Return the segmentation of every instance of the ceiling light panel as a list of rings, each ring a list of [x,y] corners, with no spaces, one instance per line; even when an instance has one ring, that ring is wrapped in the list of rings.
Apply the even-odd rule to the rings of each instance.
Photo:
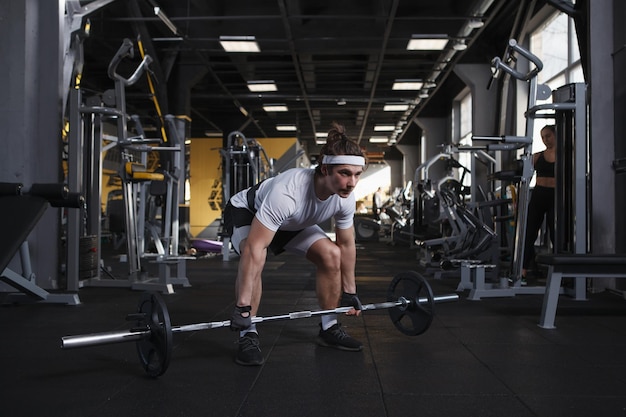
[[[369,142],[372,143],[386,143],[389,141],[388,137],[380,136],[374,136],[369,138]]]
[[[409,106],[408,104],[402,103],[389,103],[384,105],[383,110],[384,111],[404,111],[408,110]]]
[[[281,131],[296,131],[297,129],[295,125],[277,125],[276,128],[276,130]]]
[[[268,104],[263,106],[263,109],[267,112],[286,112],[288,111],[288,107],[284,104]]]
[[[446,46],[448,42],[448,38],[447,35],[434,35],[427,37],[414,35],[409,41],[407,45],[407,50],[423,50],[427,51],[438,50],[443,50]]]
[[[263,80],[261,81],[250,81],[247,83],[248,89],[252,92],[264,92],[277,91],[277,86],[273,80]]]
[[[260,52],[260,47],[256,41],[254,36],[220,36],[220,43],[226,52],[231,52],[236,53],[247,52],[252,53],[256,52]]]
[[[374,127],[374,131],[393,131],[395,128],[395,126],[393,125],[375,125]]]
[[[419,90],[423,87],[423,82],[420,80],[398,79],[393,83],[392,90]]]

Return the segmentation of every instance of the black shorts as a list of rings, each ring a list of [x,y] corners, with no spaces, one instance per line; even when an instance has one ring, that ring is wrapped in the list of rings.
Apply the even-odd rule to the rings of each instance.
[[[255,215],[248,208],[240,208],[234,207],[229,201],[225,208],[223,217],[224,225],[224,235],[230,237],[232,234],[234,229],[246,226],[250,226]],[[276,255],[277,255],[285,251],[285,245],[299,233],[303,230],[289,231],[278,230],[268,248]]]

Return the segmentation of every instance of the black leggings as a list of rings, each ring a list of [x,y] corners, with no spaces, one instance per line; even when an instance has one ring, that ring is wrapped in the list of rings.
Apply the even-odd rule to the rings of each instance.
[[[523,265],[523,269],[527,269],[531,261],[535,256],[535,252],[534,243],[537,237],[545,216],[551,242],[554,244],[554,188],[539,186],[535,186],[531,193],[531,196],[528,208]]]

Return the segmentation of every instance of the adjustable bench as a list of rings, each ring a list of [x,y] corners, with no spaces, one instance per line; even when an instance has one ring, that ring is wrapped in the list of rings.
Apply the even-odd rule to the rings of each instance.
[[[80,303],[77,294],[53,294],[35,284],[35,276],[32,271],[27,238],[47,209],[51,205],[55,207],[80,207],[83,202],[82,197],[75,193],[69,193],[67,188],[62,184],[33,184],[28,195],[23,195],[22,185],[14,183],[0,183],[0,230],[2,230],[2,239],[0,239],[0,280],[19,291],[19,293],[10,293],[15,296],[26,295],[32,300],[76,305]],[[16,254],[20,255],[22,274],[18,273],[9,268],[8,265]]]
[[[626,278],[626,254],[541,254],[537,256],[537,263],[548,265],[548,274],[541,315],[539,326],[546,329],[555,329],[554,323],[562,279],[563,277],[574,278]]]

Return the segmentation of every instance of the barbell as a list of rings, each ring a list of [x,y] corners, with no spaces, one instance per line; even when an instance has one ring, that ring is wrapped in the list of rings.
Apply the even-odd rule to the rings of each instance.
[[[137,351],[141,365],[149,376],[157,377],[165,373],[169,365],[173,348],[173,333],[180,333],[214,329],[230,326],[230,320],[172,326],[167,307],[163,299],[158,293],[146,292],[140,297],[137,312],[126,315],[126,320],[137,322],[132,329],[61,337],[61,349],[68,349],[127,342],[136,342]],[[404,334],[414,336],[424,333],[432,323],[435,303],[459,300],[458,294],[434,296],[430,285],[418,272],[406,271],[396,275],[390,283],[387,293],[387,302],[363,304],[362,311],[388,309],[389,315],[395,327]],[[252,318],[253,323],[279,320],[308,318],[333,313],[346,313],[354,307],[339,307],[331,310],[298,311],[280,315],[261,317],[257,316]]]

